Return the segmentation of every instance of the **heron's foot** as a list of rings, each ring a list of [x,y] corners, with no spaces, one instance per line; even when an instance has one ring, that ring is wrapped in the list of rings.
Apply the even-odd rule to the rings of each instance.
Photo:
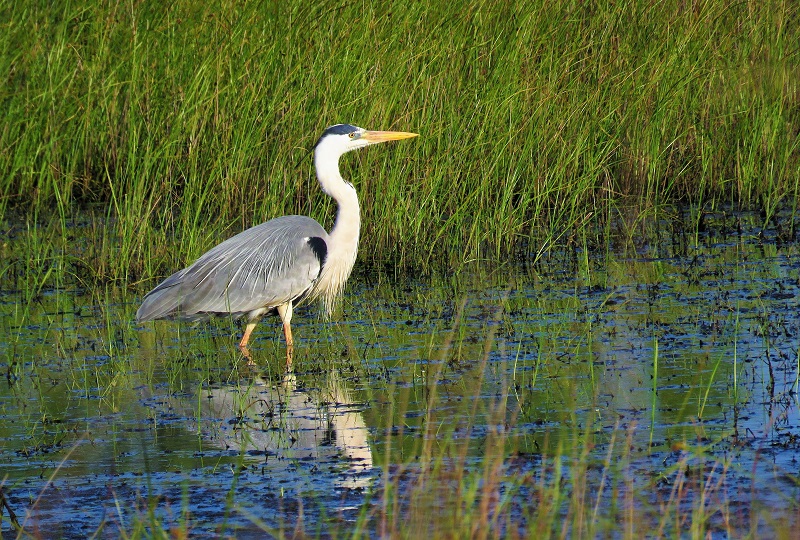
[[[297,386],[297,380],[296,376],[292,371],[288,371],[288,372],[284,374],[281,384],[282,389],[288,392],[296,390]]]
[[[239,344],[239,349],[241,353],[246,360],[246,366],[251,367],[256,367],[257,365],[253,359],[251,353],[246,345]]]

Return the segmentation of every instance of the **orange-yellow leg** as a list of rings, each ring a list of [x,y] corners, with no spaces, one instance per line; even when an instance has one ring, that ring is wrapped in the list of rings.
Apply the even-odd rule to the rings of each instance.
[[[291,302],[277,307],[278,313],[283,323],[283,328],[286,342],[287,360],[287,369],[290,370],[292,366],[293,348],[293,340],[290,323],[293,311]]]
[[[247,346],[250,336],[258,321],[259,320],[254,320],[247,325],[242,339],[239,344],[240,351],[247,360],[247,365],[251,366],[255,366],[255,362],[253,361],[252,356]]]
[[[251,334],[258,322],[258,319],[247,324],[245,331],[241,340],[239,344],[240,349],[246,349]]]

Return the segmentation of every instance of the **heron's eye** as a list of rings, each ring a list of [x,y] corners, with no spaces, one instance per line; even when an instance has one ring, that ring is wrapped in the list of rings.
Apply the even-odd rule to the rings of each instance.
[[[352,132],[348,134],[349,138],[351,139],[355,138],[355,132]]]

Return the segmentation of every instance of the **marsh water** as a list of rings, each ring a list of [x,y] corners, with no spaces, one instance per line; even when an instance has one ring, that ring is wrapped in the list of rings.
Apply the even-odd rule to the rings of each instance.
[[[657,520],[659,504],[677,497],[691,510],[702,496],[730,511],[709,516],[710,522],[734,519],[743,532],[770,526],[753,522],[756,508],[780,520],[796,516],[800,492],[800,419],[797,394],[800,345],[800,262],[797,239],[755,215],[719,214],[705,216],[705,225],[691,234],[668,228],[634,247],[571,245],[538,258],[522,257],[504,264],[471,264],[437,277],[398,276],[384,271],[365,271],[351,279],[340,315],[332,322],[321,320],[312,306],[298,312],[293,321],[296,357],[293,373],[285,372],[282,336],[276,320],[266,320],[257,328],[251,351],[257,366],[248,366],[236,349],[238,325],[226,320],[192,326],[166,322],[133,324],[138,296],[120,289],[46,288],[32,292],[7,284],[0,293],[0,441],[0,473],[8,502],[26,531],[46,537],[114,536],[142,521],[160,522],[165,529],[186,526],[191,534],[249,537],[300,526],[311,535],[356,524],[370,531],[389,484],[401,494],[427,444],[462,449],[465,458],[453,462],[469,471],[482,472],[490,437],[504,437],[499,484],[509,522],[525,532],[534,490],[519,478],[547,482],[554,456],[585,456],[583,473],[602,515],[621,495],[605,477],[614,466],[644,518]],[[560,480],[572,481],[569,459],[564,459]],[[13,530],[5,514],[3,532]]]

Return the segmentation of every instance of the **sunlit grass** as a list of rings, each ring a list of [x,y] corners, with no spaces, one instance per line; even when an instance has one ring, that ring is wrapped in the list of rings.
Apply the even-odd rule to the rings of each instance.
[[[0,142],[0,217],[10,224],[48,225],[51,214],[67,255],[88,268],[87,280],[150,281],[191,260],[224,237],[269,218],[288,213],[309,214],[330,226],[333,210],[314,180],[309,150],[325,125],[346,121],[373,128],[414,130],[422,135],[416,141],[345,158],[343,168],[362,194],[364,259],[422,268],[477,259],[500,260],[519,247],[532,255],[566,240],[576,230],[606,222],[623,208],[632,207],[635,215],[674,201],[691,201],[708,210],[721,202],[760,207],[768,220],[782,204],[796,205],[800,180],[798,95],[797,8],[788,3],[662,2],[651,4],[488,3],[477,1],[408,5],[377,3],[232,3],[220,0],[211,3],[129,4],[95,2],[3,4],[0,65],[3,70]],[[71,244],[69,224],[87,204],[103,226],[82,250]]]

